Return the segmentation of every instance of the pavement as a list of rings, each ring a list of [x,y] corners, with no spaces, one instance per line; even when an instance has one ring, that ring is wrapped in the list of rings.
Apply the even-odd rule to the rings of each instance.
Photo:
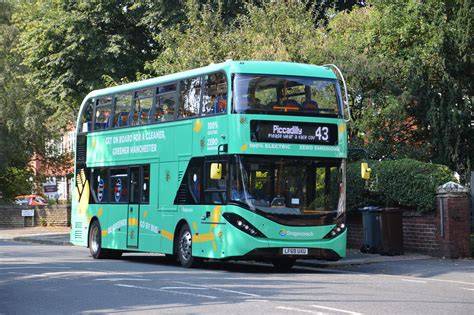
[[[42,244],[67,246],[71,245],[69,238],[70,227],[24,227],[22,228],[0,228],[0,240],[9,240]],[[308,267],[330,267],[354,265],[359,265],[399,261],[407,261],[432,259],[434,257],[415,253],[405,253],[404,255],[392,256],[384,256],[377,254],[362,253],[358,250],[354,249],[348,249],[346,257],[338,261],[306,260],[298,260],[296,265]]]

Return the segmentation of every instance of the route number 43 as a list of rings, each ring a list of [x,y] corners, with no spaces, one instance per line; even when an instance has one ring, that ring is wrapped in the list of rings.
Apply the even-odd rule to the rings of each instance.
[[[316,139],[324,141],[328,141],[329,139],[329,128],[327,127],[318,127],[315,132],[315,135]]]

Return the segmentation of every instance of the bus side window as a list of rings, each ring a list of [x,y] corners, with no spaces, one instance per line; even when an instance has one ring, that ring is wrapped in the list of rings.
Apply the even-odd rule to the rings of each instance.
[[[214,114],[223,113],[227,111],[227,83],[226,78],[224,73],[218,72],[203,77],[205,88],[203,96],[203,102],[202,106],[201,115],[209,115]]]
[[[128,188],[129,184],[128,175],[128,168],[121,168],[119,169],[111,169],[110,174],[110,192],[109,197],[110,203],[128,203],[128,192],[129,192]]]
[[[194,204],[199,204],[201,203],[202,185],[201,173],[201,169],[197,167],[194,167],[189,169],[188,176],[188,188]]]
[[[119,127],[128,126],[129,124],[129,114],[131,110],[132,100],[132,94],[130,93],[126,93],[122,94],[118,94],[116,97],[115,111],[114,118],[114,127]]]
[[[155,104],[150,115],[150,123],[157,122],[174,120],[174,111],[176,100],[176,84],[171,84],[163,86],[157,87]]]
[[[92,131],[93,110],[94,99],[88,99],[86,103],[80,117],[81,117],[79,128],[81,128],[79,132],[88,132]]]
[[[180,102],[178,118],[186,118],[188,117],[197,116],[199,113],[201,94],[201,77],[195,77],[197,78],[192,78],[181,81]]]
[[[95,117],[95,123],[94,130],[100,130],[109,128],[111,120],[112,104],[112,97],[108,96],[107,97],[103,97],[98,100],[96,108]]]
[[[190,161],[179,186],[174,202],[174,204],[178,204],[182,205],[189,204],[202,204],[202,172],[203,158],[194,158],[190,160]]]
[[[105,168],[99,168],[95,169],[92,169],[92,173],[93,195],[96,203],[107,203],[108,199],[108,170]]]
[[[205,204],[222,204],[226,202],[227,188],[227,164],[223,162],[219,162],[213,161],[215,162],[210,162],[206,163],[205,168],[206,181],[205,194]],[[222,165],[221,174],[221,179],[210,179],[210,171],[212,163],[219,163]]]
[[[143,170],[142,174],[143,174],[142,184],[141,203],[144,204],[148,204],[149,202],[150,182],[150,166],[146,165],[148,166],[143,166]]]
[[[133,115],[131,115],[132,121],[132,125],[139,125],[148,123],[149,112],[152,106],[153,100],[153,89],[146,89],[144,90],[139,90],[134,93],[134,108]]]

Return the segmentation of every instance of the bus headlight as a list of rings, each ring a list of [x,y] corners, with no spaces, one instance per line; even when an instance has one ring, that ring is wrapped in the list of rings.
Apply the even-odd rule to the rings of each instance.
[[[249,235],[256,237],[261,237],[266,238],[266,236],[262,233],[254,226],[249,222],[240,216],[234,213],[224,213],[223,216],[227,221],[235,227]]]
[[[326,239],[330,239],[335,237],[343,233],[346,229],[346,225],[343,223],[338,223],[340,224],[336,224],[336,226],[323,238]]]

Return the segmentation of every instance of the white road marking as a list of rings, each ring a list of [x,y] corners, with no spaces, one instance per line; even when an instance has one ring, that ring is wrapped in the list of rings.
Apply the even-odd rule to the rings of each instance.
[[[94,279],[94,281],[108,281],[112,282],[117,281],[152,281],[149,279],[145,279],[127,278],[101,278],[97,279]]]
[[[463,288],[461,289],[472,291],[474,291],[474,288]]]
[[[269,300],[259,299],[249,299],[244,301],[248,302],[269,302]]]
[[[279,309],[286,310],[290,311],[306,313],[315,314],[320,314],[320,315],[324,314],[324,313],[313,311],[301,309],[291,307],[279,306],[275,308]]]
[[[166,290],[174,290],[178,289],[183,290],[207,290],[206,288],[194,287],[180,287],[174,286],[176,287],[169,286],[171,287],[162,287],[159,289]]]
[[[185,282],[175,281],[173,282],[178,283],[192,286],[199,287],[221,291],[226,292],[238,294],[247,296],[260,297],[260,295],[254,294],[238,291],[233,290],[225,289],[209,286],[199,285]]]
[[[356,315],[360,315],[363,313],[354,312],[340,309],[327,307],[318,305],[311,305],[312,307],[324,309],[334,311],[349,314]]]
[[[400,280],[408,282],[421,283],[425,284],[428,282],[424,281],[409,279],[402,279]]]
[[[71,269],[71,267],[49,267],[31,266],[18,266],[16,267],[0,267],[0,270],[19,269]]]
[[[186,292],[182,292],[178,291],[168,290],[160,288],[138,287],[140,286],[138,286],[121,284],[115,284],[115,286],[138,289],[151,291],[160,292],[173,293],[171,294],[184,295],[212,299],[217,299],[217,297],[215,296],[197,294]]]
[[[364,273],[357,271],[338,270],[334,269],[319,268],[307,267],[303,267],[309,269],[314,271],[314,270],[328,273],[329,271],[332,273],[346,274],[359,275],[364,275],[368,273],[362,274]],[[463,281],[453,280],[434,278],[421,278],[424,280],[429,281],[433,281],[450,283],[461,284],[470,285],[474,285],[474,282],[467,282]],[[392,275],[377,273],[369,273],[368,272],[369,276],[382,276],[396,278],[406,278],[410,277],[415,279],[419,279],[419,277],[402,275]],[[304,268],[302,267],[297,267],[300,268]]]
[[[470,285],[474,285],[474,283],[473,282],[469,282],[453,280],[442,279],[434,278],[422,278],[423,280],[430,281],[442,282],[449,283],[461,284]],[[387,275],[385,274],[373,274],[375,275],[388,277],[397,278],[407,278],[407,276]],[[412,276],[408,276],[410,278],[416,279],[420,279],[420,278]]]
[[[25,276],[18,279],[21,280],[25,280],[39,278],[64,278],[70,276],[78,276],[80,275],[91,276],[94,274],[93,273],[85,271],[60,271],[56,272],[48,272],[37,274],[30,274],[29,276]],[[104,276],[104,273],[95,272],[97,273],[95,273],[98,277],[99,275]]]

